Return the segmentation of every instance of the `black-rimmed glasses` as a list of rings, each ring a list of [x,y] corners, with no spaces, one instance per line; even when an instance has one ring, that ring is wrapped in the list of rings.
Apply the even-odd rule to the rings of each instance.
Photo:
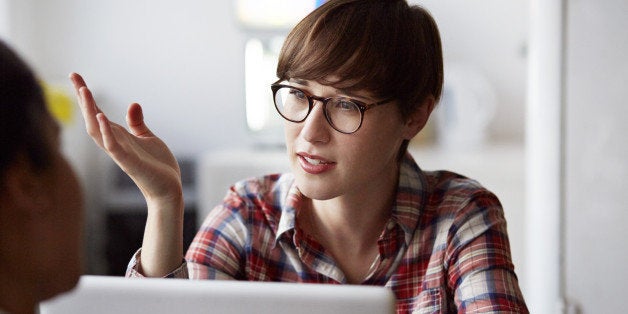
[[[312,110],[314,105],[314,100],[320,101],[323,106],[323,111],[326,119],[331,126],[336,130],[345,134],[350,134],[355,132],[361,127],[365,111],[374,107],[385,104],[392,100],[386,100],[370,104],[365,104],[362,102],[346,97],[332,97],[326,98],[310,95],[296,87],[282,84],[272,84],[271,87],[275,106],[280,115],[286,120],[297,123],[304,122]]]

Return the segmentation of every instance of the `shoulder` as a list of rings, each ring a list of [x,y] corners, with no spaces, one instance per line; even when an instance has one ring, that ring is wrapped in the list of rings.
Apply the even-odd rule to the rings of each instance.
[[[468,215],[476,215],[488,209],[497,213],[502,213],[501,204],[496,196],[477,181],[457,173],[445,170],[429,171],[422,170],[408,154],[402,164],[400,172],[399,189],[406,203],[415,208],[414,213],[419,216],[422,225],[437,225],[440,230],[449,230],[449,226],[453,223],[459,223],[469,219]],[[398,203],[400,198],[398,195]]]
[[[426,172],[427,181],[430,182],[430,191],[425,212],[430,218],[430,222],[438,224],[440,232],[447,234],[447,242],[461,247],[479,238],[490,234],[493,239],[507,238],[507,229],[505,217],[502,206],[497,196],[475,180],[466,177],[449,171],[437,171],[433,172]]]
[[[497,196],[483,186],[478,181],[450,171],[424,171],[428,194],[427,206],[435,207],[457,209],[467,206],[471,202],[479,202],[477,201],[492,203],[499,205],[499,201]]]
[[[276,226],[284,209],[286,208],[285,203],[288,196],[293,188],[294,178],[289,172],[284,174],[273,174],[257,177],[248,178],[237,182],[231,186],[222,203],[213,209],[209,214],[208,219],[213,218],[220,221],[231,220],[238,220],[242,225],[261,224],[269,224],[272,226]]]
[[[501,203],[496,195],[484,187],[477,181],[450,171],[431,171],[425,173],[426,182],[428,186],[427,198],[425,203],[424,214],[431,223],[436,223],[440,226],[442,231],[457,234],[461,233],[472,238],[490,228],[505,233],[506,223]]]

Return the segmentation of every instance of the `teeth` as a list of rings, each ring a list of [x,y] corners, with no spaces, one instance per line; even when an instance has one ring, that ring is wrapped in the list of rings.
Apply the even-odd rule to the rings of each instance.
[[[317,165],[324,164],[326,163],[320,160],[310,158],[303,156],[305,160],[309,163],[313,165]]]

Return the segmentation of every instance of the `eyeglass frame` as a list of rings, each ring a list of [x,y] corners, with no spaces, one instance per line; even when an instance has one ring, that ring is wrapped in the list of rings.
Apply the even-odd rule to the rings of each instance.
[[[323,106],[323,112],[327,121],[332,128],[337,131],[344,134],[352,134],[358,131],[362,127],[365,111],[391,102],[395,99],[389,99],[369,104],[364,103],[364,102],[347,97],[328,97],[326,98],[309,94],[309,93],[297,87],[285,84],[273,83],[275,84],[271,84],[271,88],[273,95],[273,102],[277,111],[285,120],[296,123],[300,123],[305,121],[313,109],[314,107],[314,100],[321,102]],[[360,112],[360,122],[355,130],[348,132],[342,131],[336,128],[329,117],[326,108],[327,104],[331,99],[344,98],[357,105]],[[303,93],[307,99],[309,105],[307,114],[300,120],[292,120],[283,115],[277,106],[276,97],[276,92],[282,88],[289,88],[297,90]]]

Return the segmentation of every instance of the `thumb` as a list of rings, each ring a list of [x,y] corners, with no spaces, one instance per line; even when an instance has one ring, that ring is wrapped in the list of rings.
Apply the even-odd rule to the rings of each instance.
[[[126,121],[131,133],[136,136],[140,137],[141,136],[153,136],[153,134],[144,122],[142,107],[138,103],[133,103],[129,106],[126,117]]]

